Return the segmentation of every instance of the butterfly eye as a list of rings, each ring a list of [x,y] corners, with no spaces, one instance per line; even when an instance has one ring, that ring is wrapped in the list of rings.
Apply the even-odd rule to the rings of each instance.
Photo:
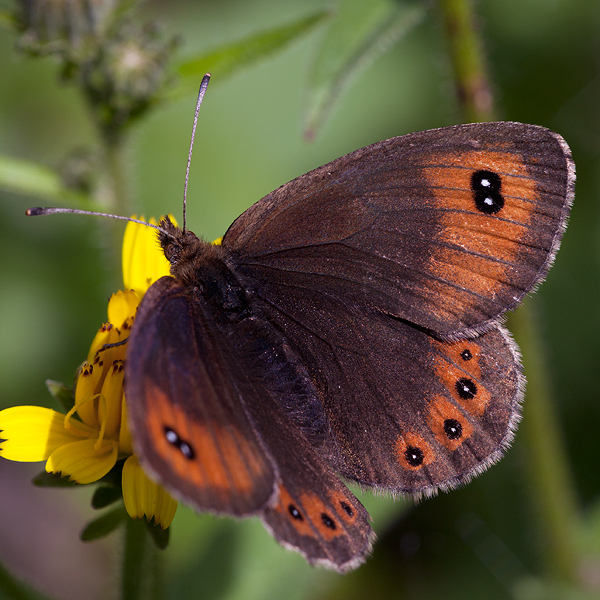
[[[164,247],[164,252],[165,256],[170,263],[171,264],[175,264],[179,261],[181,256],[182,250],[181,246],[174,244],[169,244]]]

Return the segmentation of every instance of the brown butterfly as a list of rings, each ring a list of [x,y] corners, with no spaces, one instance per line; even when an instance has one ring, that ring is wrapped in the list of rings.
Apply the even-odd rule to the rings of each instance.
[[[498,460],[514,435],[524,391],[518,348],[500,322],[546,275],[560,244],[574,192],[575,172],[569,149],[561,136],[539,126],[501,122],[455,126],[397,137],[358,150],[287,183],[252,206],[231,225],[219,245],[212,245],[163,218],[159,238],[173,275],[156,281],[142,300],[128,344],[126,372],[126,396],[138,454],[158,481],[199,510],[238,516],[258,515],[280,544],[301,552],[309,562],[345,572],[364,561],[374,538],[367,511],[343,483],[342,477],[368,487],[419,497],[463,484]]]

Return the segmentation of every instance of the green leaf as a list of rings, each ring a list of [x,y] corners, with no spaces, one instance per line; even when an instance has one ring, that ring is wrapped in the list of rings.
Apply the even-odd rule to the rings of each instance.
[[[122,474],[125,458],[120,458],[116,463],[114,467],[103,477],[99,481],[105,484],[116,488],[121,489],[122,483]]]
[[[163,529],[158,525],[154,525],[154,517],[149,523],[145,517],[144,520],[148,531],[158,549],[163,550],[167,548],[169,542],[170,534],[170,527]]]
[[[330,15],[326,12],[319,12],[293,23],[256,34],[239,41],[222,46],[198,57],[179,64],[178,71],[182,78],[181,84],[168,96],[180,97],[190,93],[190,88],[197,88],[200,78],[206,73],[210,72],[215,80],[222,81],[237,71],[254,63],[276,52],[310,30]]]
[[[102,509],[119,500],[122,499],[122,492],[121,488],[110,485],[100,485],[95,491],[92,497],[91,504],[94,509]]]
[[[75,401],[73,389],[65,385],[64,383],[48,379],[46,382],[46,386],[50,393],[66,411],[67,413],[73,408]]]
[[[88,524],[80,534],[82,541],[91,541],[105,537],[111,533],[124,522],[128,517],[124,507],[121,506],[88,523]]]
[[[305,137],[310,140],[318,133],[336,101],[354,77],[395,44],[424,19],[426,11],[422,3],[414,4],[397,0],[372,0],[368,3],[361,0],[343,0],[340,5],[338,14],[327,31],[310,76],[304,122]]]
[[[27,161],[17,159],[0,154],[0,189],[7,191],[34,196],[50,201],[56,204],[65,204],[71,206],[85,207],[91,210],[89,197],[76,193],[68,189],[63,183],[59,174],[48,167]]]
[[[49,473],[45,471],[41,472],[32,479],[33,484],[39,487],[58,487],[56,488],[74,487],[78,485],[75,481],[70,480],[67,476],[63,477],[59,474]]]

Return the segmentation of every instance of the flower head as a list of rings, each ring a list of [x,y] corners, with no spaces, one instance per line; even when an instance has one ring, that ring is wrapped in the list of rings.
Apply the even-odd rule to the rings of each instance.
[[[133,450],[131,437],[127,424],[123,382],[126,369],[126,352],[127,340],[141,298],[150,285],[160,277],[169,273],[169,265],[159,247],[154,229],[130,222],[127,226],[123,247],[123,271],[126,290],[111,295],[108,306],[108,321],[100,327],[93,340],[86,360],[78,370],[72,408],[65,414],[38,406],[17,406],[0,411],[0,456],[10,460],[29,462],[46,461],[46,472],[60,474],[79,484],[87,484],[99,481],[111,471],[120,460],[124,460],[121,483],[125,507],[131,518],[146,518],[165,529],[170,525],[177,507],[176,501],[145,475]]]

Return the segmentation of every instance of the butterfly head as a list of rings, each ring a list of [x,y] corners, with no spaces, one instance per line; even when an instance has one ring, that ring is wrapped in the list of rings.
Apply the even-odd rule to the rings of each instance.
[[[166,215],[160,221],[158,237],[165,256],[170,263],[171,274],[177,281],[181,285],[202,294],[212,303],[216,304],[221,310],[237,314],[244,311],[246,307],[246,301],[245,294],[236,277],[227,266],[225,250],[219,245],[210,244],[189,231],[184,231],[173,223]]]
[[[204,244],[195,234],[190,231],[184,231],[172,222],[168,216],[164,216],[161,220],[159,224],[160,229],[158,233],[158,237],[160,245],[167,259],[172,267],[198,254]]]

